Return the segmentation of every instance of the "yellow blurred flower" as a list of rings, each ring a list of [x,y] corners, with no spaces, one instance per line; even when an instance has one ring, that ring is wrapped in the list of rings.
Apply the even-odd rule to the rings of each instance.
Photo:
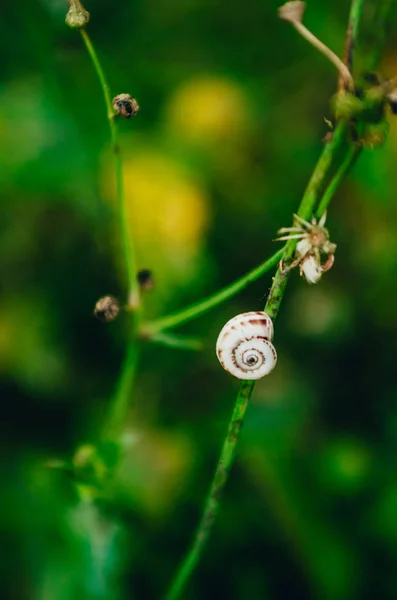
[[[139,269],[145,267],[154,271],[156,283],[162,282],[156,291],[162,296],[172,291],[172,286],[183,281],[190,285],[192,280],[200,272],[203,242],[209,218],[208,201],[205,193],[181,163],[167,156],[154,151],[147,150],[124,159],[124,182],[127,216],[137,251]],[[105,185],[113,179],[113,173],[107,171],[107,179]],[[110,195],[115,199],[115,190],[109,191]]]
[[[134,234],[138,244],[142,244],[144,249],[153,244],[163,250],[170,247],[188,250],[196,248],[199,244],[206,227],[208,218],[206,197],[203,192],[189,177],[180,165],[173,160],[155,153],[143,153],[125,163],[125,175],[124,179],[126,200],[128,207],[128,212]]]
[[[181,85],[171,97],[167,106],[165,116],[168,126],[180,136],[190,140],[210,144],[239,136],[246,129],[249,115],[249,105],[247,97],[239,86],[234,82],[218,77],[201,75]]]

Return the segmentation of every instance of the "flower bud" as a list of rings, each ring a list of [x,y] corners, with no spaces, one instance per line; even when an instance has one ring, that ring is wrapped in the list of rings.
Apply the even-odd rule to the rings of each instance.
[[[89,21],[90,17],[90,12],[86,11],[79,0],[68,0],[69,4],[69,9],[65,21],[69,27],[74,28],[80,29],[85,27]]]
[[[111,296],[106,296],[99,299],[95,305],[94,314],[98,319],[104,322],[109,322],[114,320],[118,315],[120,311],[120,303],[115,297]]]
[[[128,119],[136,115],[139,110],[139,106],[136,100],[128,94],[123,93],[118,95],[114,97],[112,101],[113,107],[117,114],[122,116],[124,118]]]

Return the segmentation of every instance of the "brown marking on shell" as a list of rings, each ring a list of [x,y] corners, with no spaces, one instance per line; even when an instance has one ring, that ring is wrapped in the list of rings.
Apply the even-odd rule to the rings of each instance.
[[[268,320],[265,318],[261,318],[263,319],[249,319],[248,322],[251,325],[268,326]]]

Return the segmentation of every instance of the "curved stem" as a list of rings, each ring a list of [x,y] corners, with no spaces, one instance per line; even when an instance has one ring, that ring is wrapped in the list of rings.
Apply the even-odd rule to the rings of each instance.
[[[350,90],[354,90],[354,80],[348,68],[340,58],[327,46],[322,42],[309,30],[300,22],[293,22],[292,24],[300,34],[303,37],[312,45],[328,58],[336,67],[346,83]]]
[[[255,385],[255,381],[242,381],[234,408],[226,437],[204,509],[202,518],[192,544],[181,565],[167,595],[165,600],[178,600],[199,561],[209,535],[218,510],[222,493],[228,478],[235,454],[235,449],[247,406]],[[315,168],[304,194],[297,213],[301,217],[306,220],[311,217],[319,198],[333,158],[345,141],[346,125],[341,123],[337,127],[331,139],[324,148]],[[276,318],[283,298],[291,270],[278,268],[264,309],[273,320]],[[297,241],[292,239],[286,245],[283,252],[283,259],[286,263],[292,258]]]
[[[190,306],[172,314],[147,323],[143,327],[142,334],[149,337],[155,333],[167,329],[173,328],[198,317],[221,303],[232,297],[279,263],[283,255],[284,249],[282,248],[276,252],[268,259],[252,270],[231,284],[205,299],[193,304]]]
[[[114,396],[111,402],[104,430],[105,437],[117,437],[121,432],[124,420],[130,404],[133,385],[137,367],[139,353],[138,346],[138,334],[140,319],[140,305],[139,288],[136,276],[137,271],[134,246],[129,227],[124,192],[123,169],[118,138],[118,133],[112,103],[109,86],[97,54],[89,36],[85,29],[81,29],[80,32],[99,79],[103,94],[107,111],[107,118],[109,123],[113,153],[115,162],[119,222],[123,243],[123,250],[125,258],[128,293],[128,305],[134,312],[131,328],[132,333],[129,340],[126,353]]]
[[[80,32],[99,79],[105,101],[111,136],[112,146],[115,161],[117,194],[118,204],[118,211],[122,235],[124,252],[126,264],[128,291],[128,305],[133,308],[138,308],[139,304],[139,289],[136,277],[136,266],[135,251],[128,224],[124,194],[123,173],[122,162],[118,140],[118,134],[112,102],[108,83],[94,47],[90,38],[85,29],[81,29]]]

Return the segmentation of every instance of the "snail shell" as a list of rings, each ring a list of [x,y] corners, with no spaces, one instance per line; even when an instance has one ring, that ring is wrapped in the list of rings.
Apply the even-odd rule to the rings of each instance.
[[[225,370],[238,379],[249,380],[257,380],[270,373],[276,365],[277,355],[274,347],[271,342],[274,333],[272,319],[264,312],[254,311],[235,316],[225,324],[218,337],[216,348],[216,352],[220,363]]]

